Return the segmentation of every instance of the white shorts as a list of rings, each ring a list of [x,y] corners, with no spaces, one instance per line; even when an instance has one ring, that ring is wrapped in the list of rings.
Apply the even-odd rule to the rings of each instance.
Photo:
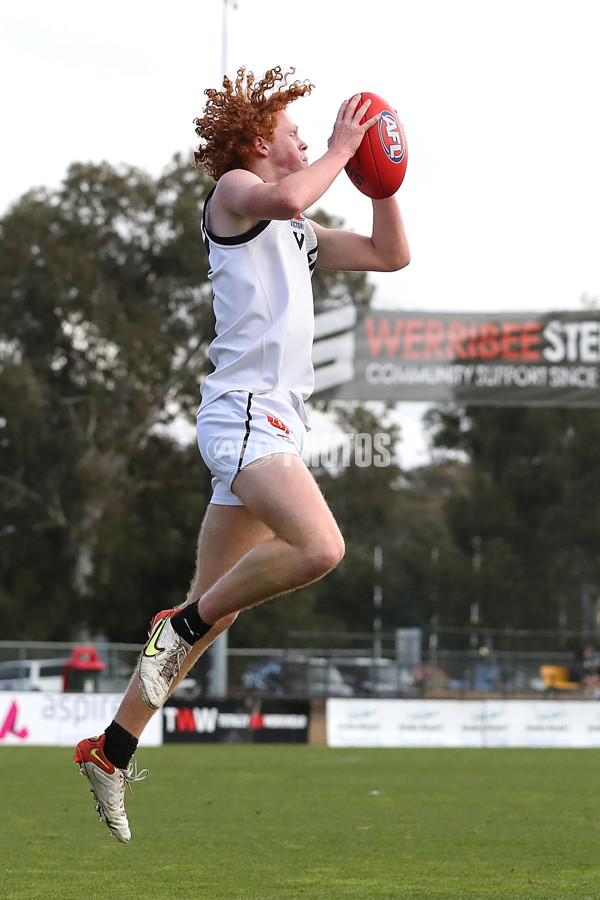
[[[232,391],[220,396],[205,406],[201,405],[197,415],[197,439],[201,455],[212,475],[213,494],[210,502],[219,505],[244,505],[231,489],[232,484],[239,471],[251,463],[274,454],[289,453],[302,458],[306,429],[306,416],[302,402],[285,389],[277,388],[265,393],[251,393],[243,391]]]

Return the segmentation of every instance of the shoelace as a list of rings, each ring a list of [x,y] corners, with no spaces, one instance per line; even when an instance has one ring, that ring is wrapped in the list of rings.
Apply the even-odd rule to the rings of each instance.
[[[169,657],[163,661],[162,669],[160,673],[167,684],[171,683],[179,673],[183,662],[189,651],[183,646],[179,646],[174,648]]]
[[[124,777],[124,781],[127,785],[132,796],[133,792],[131,786],[132,783],[144,780],[149,776],[149,769],[143,769],[138,772],[137,763],[137,759],[135,756],[133,760],[129,765],[127,769],[123,771]]]

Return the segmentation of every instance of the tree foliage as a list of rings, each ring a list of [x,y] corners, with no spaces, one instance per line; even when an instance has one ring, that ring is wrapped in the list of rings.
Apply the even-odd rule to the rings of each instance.
[[[490,627],[514,627],[550,629],[596,630],[596,605],[600,584],[600,563],[598,557],[600,474],[596,461],[598,441],[600,437],[600,411],[559,408],[474,408],[465,410],[432,410],[429,417],[436,447],[464,453],[471,464],[467,483],[447,499],[446,516],[456,553],[453,587],[446,599],[445,621],[467,623],[470,603],[479,603],[481,624]]]
[[[158,181],[133,168],[73,164],[58,191],[36,190],[25,195],[3,219],[1,228],[0,293],[3,299],[0,323],[1,479],[4,517],[11,530],[2,548],[3,575],[2,607],[15,635],[63,637],[91,618],[85,608],[93,609],[98,559],[119,541],[128,541],[123,518],[149,483],[158,484],[152,472],[135,472],[134,461],[159,426],[168,425],[179,411],[197,404],[198,378],[206,368],[206,350],[211,320],[210,294],[206,283],[207,261],[198,241],[199,212],[209,184],[177,159]],[[177,476],[177,461],[182,452],[174,441],[164,443],[164,453],[172,460],[167,479]],[[164,482],[156,492],[169,490]],[[112,592],[118,597],[113,574]],[[106,532],[111,519],[116,528]]]

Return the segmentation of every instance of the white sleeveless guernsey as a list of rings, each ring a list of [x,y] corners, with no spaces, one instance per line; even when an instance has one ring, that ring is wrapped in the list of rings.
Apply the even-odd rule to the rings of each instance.
[[[310,223],[301,214],[292,220],[263,220],[246,233],[232,237],[219,237],[209,230],[208,210],[214,187],[205,202],[202,229],[210,265],[209,278],[213,286],[216,336],[209,348],[209,357],[216,370],[204,379],[201,390],[203,406],[229,391],[241,390],[259,394],[281,387],[302,401],[309,397],[315,387],[312,360],[312,345],[314,333],[314,318],[311,279],[318,251],[316,234]]]

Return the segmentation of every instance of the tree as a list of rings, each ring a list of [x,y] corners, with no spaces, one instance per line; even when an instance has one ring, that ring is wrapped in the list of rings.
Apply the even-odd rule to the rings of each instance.
[[[464,488],[453,493],[446,504],[447,521],[463,564],[458,568],[454,595],[448,598],[448,615],[467,624],[469,603],[479,602],[482,625],[493,627],[557,628],[566,624],[573,630],[595,630],[595,609],[591,609],[587,598],[597,598],[600,586],[600,565],[597,552],[597,536],[600,532],[600,476],[595,458],[600,432],[600,410],[557,408],[472,408],[466,410],[434,409],[428,416],[436,447],[466,454],[471,472]]]
[[[56,637],[65,635],[86,617],[81,601],[91,596],[104,519],[127,507],[141,487],[131,470],[131,460],[157,427],[169,424],[179,410],[197,404],[197,380],[205,368],[210,316],[210,293],[206,284],[207,262],[197,245],[199,209],[208,188],[207,181],[177,160],[157,183],[136,169],[73,164],[58,192],[35,190],[24,196],[3,220],[1,234],[0,289],[4,300],[0,322],[2,438],[0,453],[4,514],[15,529],[10,558],[4,558],[5,573],[3,603],[17,632]],[[178,457],[176,446],[163,448]]]

